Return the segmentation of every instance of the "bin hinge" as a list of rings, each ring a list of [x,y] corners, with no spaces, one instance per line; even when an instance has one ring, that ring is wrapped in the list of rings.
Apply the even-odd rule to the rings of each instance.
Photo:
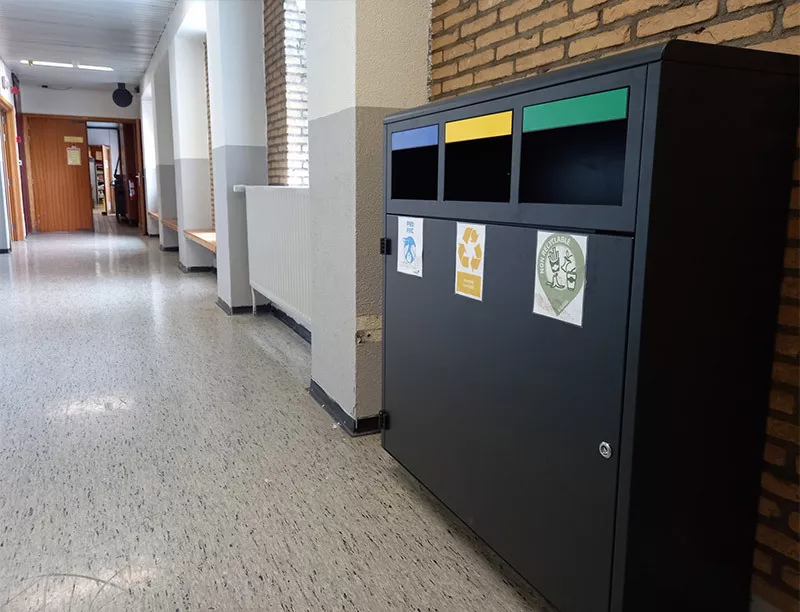
[[[381,431],[385,430],[389,428],[389,416],[387,412],[381,410],[378,414],[378,426]]]
[[[384,237],[380,239],[380,255],[391,255],[391,239]]]

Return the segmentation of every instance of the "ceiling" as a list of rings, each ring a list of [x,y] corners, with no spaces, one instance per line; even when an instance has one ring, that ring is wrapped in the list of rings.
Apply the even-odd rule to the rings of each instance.
[[[20,77],[20,82],[62,88],[115,89],[115,83],[124,82],[132,86],[139,83],[177,0],[0,0],[0,58]],[[24,59],[114,67],[114,72],[103,72],[65,68],[35,66],[19,63]]]

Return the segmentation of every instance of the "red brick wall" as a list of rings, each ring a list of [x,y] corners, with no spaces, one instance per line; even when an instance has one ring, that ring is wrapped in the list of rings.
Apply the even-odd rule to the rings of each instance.
[[[308,136],[305,31],[305,0],[264,0],[265,69],[266,73],[267,111],[268,181],[270,185],[308,186]]]
[[[800,2],[753,0],[702,0],[696,3],[666,0],[434,0],[432,9],[431,100],[440,99],[577,63],[675,38],[758,48],[800,54]]]
[[[211,119],[210,96],[207,43],[204,43],[204,62],[205,84],[205,89],[207,116],[207,138],[208,142],[210,189],[211,219],[211,229],[215,230],[215,207],[214,186],[213,165],[212,167],[213,153]]]
[[[757,528],[754,562],[753,591],[785,612],[797,612],[800,608],[800,496],[800,455],[797,450],[800,442],[798,386],[800,381],[800,211],[800,169],[796,160],[794,174],[795,182],[791,197],[789,222],[773,372],[773,387],[770,398],[770,414],[767,426],[767,442],[765,446],[765,465],[762,477],[762,495],[759,506],[760,519]]]
[[[698,2],[661,0],[433,0],[430,91],[432,100],[443,99],[620,52],[678,38],[800,54],[800,0],[702,0]],[[800,408],[800,166],[796,163],[775,356],[765,458],[754,561],[752,591],[785,612],[798,612],[800,596],[800,453],[800,431],[798,427]]]

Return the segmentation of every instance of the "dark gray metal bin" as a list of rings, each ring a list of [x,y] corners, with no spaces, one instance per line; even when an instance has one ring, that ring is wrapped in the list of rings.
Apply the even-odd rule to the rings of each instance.
[[[385,259],[383,447],[562,612],[747,611],[762,456],[787,216],[798,130],[798,66],[797,57],[676,41],[397,114],[385,120]],[[580,324],[533,313],[539,231],[587,238]],[[620,89],[626,92],[625,126],[604,120],[565,125],[533,136],[523,131],[527,108]],[[459,222],[484,225],[481,301],[454,292]],[[511,111],[511,131],[480,145],[446,140],[446,123]],[[399,216],[424,219],[422,277],[397,270]],[[536,110],[541,126],[549,120],[544,105]]]

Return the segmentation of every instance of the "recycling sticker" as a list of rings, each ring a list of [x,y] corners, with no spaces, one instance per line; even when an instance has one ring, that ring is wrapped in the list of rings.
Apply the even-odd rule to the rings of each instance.
[[[485,225],[481,225],[458,222],[457,226],[456,239],[456,260],[455,293],[473,299],[482,301],[483,279],[485,254],[485,239],[486,229]]]
[[[584,299],[585,294],[588,236],[539,231],[537,235],[536,266],[533,308],[534,313],[582,327]]]
[[[406,274],[419,277],[423,277],[423,252],[424,222],[423,218],[398,217],[398,228],[397,271]]]

